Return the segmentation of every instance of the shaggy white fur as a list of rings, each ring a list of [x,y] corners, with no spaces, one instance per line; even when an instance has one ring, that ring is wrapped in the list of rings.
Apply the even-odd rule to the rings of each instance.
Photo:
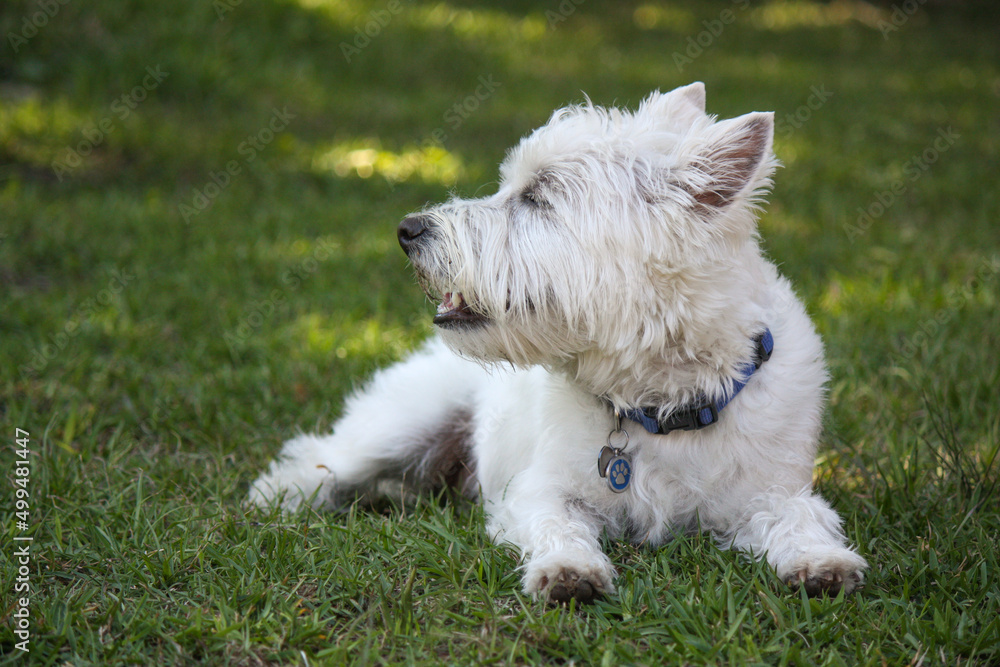
[[[455,199],[404,220],[398,233],[423,288],[437,301],[439,336],[410,358],[377,374],[368,386],[349,400],[331,435],[295,437],[250,491],[253,504],[334,506],[386,479],[402,480],[420,488],[449,483],[486,504],[491,537],[517,545],[524,555],[524,590],[560,601],[613,592],[614,568],[598,544],[601,531],[653,545],[698,527],[711,531],[721,543],[767,559],[783,580],[810,593],[850,591],[862,583],[866,562],[846,545],[837,514],[810,488],[826,382],[821,342],[789,283],[763,258],[757,242],[756,217],[774,170],[772,113],[753,113],[720,122],[704,113],[704,87],[699,82],[665,94],[654,93],[633,113],[587,105],[564,108],[510,152],[500,169],[502,182],[496,195],[476,200]],[[654,407],[661,419],[700,400],[728,397],[755,348],[753,337],[768,328],[774,337],[774,352],[720,414],[718,422],[703,429],[654,435],[625,419],[632,478],[624,493],[613,492],[597,470],[597,458],[615,427],[614,408]]]

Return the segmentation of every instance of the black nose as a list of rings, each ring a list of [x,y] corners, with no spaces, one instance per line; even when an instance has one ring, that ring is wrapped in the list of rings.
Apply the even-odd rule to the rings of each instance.
[[[426,216],[416,215],[405,217],[398,227],[397,233],[400,246],[408,255],[416,246],[422,237],[428,229],[427,220]]]

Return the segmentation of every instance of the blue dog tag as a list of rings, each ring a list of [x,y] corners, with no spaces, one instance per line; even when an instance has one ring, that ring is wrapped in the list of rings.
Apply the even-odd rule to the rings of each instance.
[[[629,458],[623,455],[616,455],[611,460],[607,469],[607,478],[608,484],[611,490],[616,493],[624,492],[630,484],[632,468]]]
[[[608,434],[608,444],[601,450],[598,461],[598,470],[600,477],[606,478],[610,489],[615,493],[623,493],[630,484],[632,469],[630,456],[622,453],[628,445],[629,439],[628,433],[621,428],[620,416],[616,408],[615,413],[615,428]],[[617,441],[621,446],[615,446],[612,441]]]

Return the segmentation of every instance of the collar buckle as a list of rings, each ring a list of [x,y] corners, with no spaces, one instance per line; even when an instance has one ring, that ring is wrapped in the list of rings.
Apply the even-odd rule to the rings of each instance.
[[[699,405],[678,411],[659,423],[660,432],[664,434],[678,430],[690,431],[703,429],[717,422],[719,418],[719,410],[716,403],[707,400]]]

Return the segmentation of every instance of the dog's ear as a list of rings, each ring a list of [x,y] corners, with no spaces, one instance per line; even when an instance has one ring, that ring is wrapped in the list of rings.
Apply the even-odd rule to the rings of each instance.
[[[693,108],[703,114],[705,113],[706,105],[706,94],[705,87],[703,82],[698,81],[685,86],[676,88],[668,94],[677,97],[686,102],[688,106]]]
[[[775,165],[772,155],[774,121],[772,112],[754,112],[732,119],[716,123],[709,131],[705,142],[683,171],[683,186],[706,213],[723,209],[747,191],[753,196],[755,191],[770,184],[768,179]]]
[[[688,127],[697,119],[705,115],[705,88],[703,82],[695,82],[686,86],[677,88],[667,93],[656,92],[647,97],[640,108],[640,114],[645,113],[649,114],[657,121],[664,122],[675,127]]]

